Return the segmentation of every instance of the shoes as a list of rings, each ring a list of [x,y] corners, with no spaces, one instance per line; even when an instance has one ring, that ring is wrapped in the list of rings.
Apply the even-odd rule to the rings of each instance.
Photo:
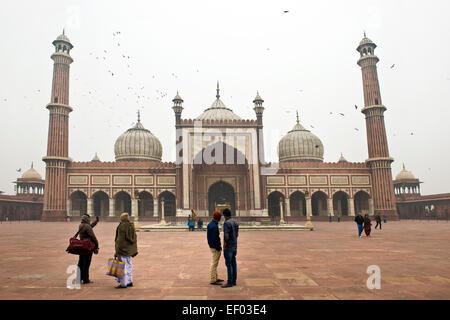
[[[223,282],[225,280],[219,279],[218,278],[216,282]]]
[[[236,283],[231,284],[234,286],[236,286]]]
[[[233,286],[232,284],[227,284],[229,283],[226,284],[221,286],[221,288],[229,288]]]
[[[123,286],[119,285],[119,286],[114,287],[117,289],[127,288],[127,286]]]
[[[83,284],[89,284],[94,282],[89,280],[87,281],[82,281]]]
[[[127,287],[133,287],[133,283],[131,281],[128,285],[127,283]]]
[[[210,283],[212,285],[220,285],[223,283],[221,282],[218,281]]]

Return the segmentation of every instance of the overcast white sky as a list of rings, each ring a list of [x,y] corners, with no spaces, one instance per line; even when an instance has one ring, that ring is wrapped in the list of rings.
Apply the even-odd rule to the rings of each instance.
[[[175,161],[175,133],[172,100],[178,89],[184,101],[183,118],[195,118],[214,102],[216,81],[220,81],[222,101],[243,119],[255,119],[252,102],[258,89],[265,102],[264,124],[267,160],[276,161],[278,140],[295,125],[295,110],[299,110],[302,124],[320,138],[324,145],[326,162],[336,162],[342,152],[349,162],[362,162],[368,158],[364,116],[354,105],[363,106],[361,71],[356,63],[359,55],[355,50],[363,36],[363,30],[378,46],[376,53],[380,59],[378,70],[383,104],[388,108],[385,117],[390,154],[395,160],[392,167],[394,177],[401,169],[402,164],[423,182],[422,194],[450,192],[449,180],[450,50],[450,0],[349,1],[238,1],[232,0],[146,1],[2,1],[0,16],[1,40],[0,45],[0,149],[2,154],[0,169],[0,190],[12,194],[14,181],[32,164],[44,177],[45,165],[41,158],[46,154],[48,127],[48,111],[45,107],[50,101],[53,63],[50,57],[54,49],[51,43],[64,29],[74,46],[71,54],[75,61],[71,66],[70,103],[74,110],[70,115],[70,140],[69,155],[76,161],[90,161],[97,151],[102,161],[114,161],[114,141],[135,122],[137,109],[142,110],[142,124],[159,138],[163,146],[163,161]],[[333,115],[340,112],[346,116]]]

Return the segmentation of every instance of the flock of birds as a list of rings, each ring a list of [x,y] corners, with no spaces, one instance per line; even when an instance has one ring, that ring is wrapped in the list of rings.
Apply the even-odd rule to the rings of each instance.
[[[110,49],[103,49],[101,54],[89,52],[89,56],[93,58],[100,63],[103,63],[103,66],[107,72],[112,78],[119,79],[123,79],[123,74],[119,71],[113,70],[111,61],[112,61],[120,57],[122,61],[120,67],[126,67],[126,71],[129,76],[133,78],[133,58],[127,53],[125,51],[121,45],[121,31],[116,31],[112,33],[114,46]],[[125,102],[129,102],[130,96],[141,110],[146,103],[153,98],[157,100],[161,100],[169,96],[166,91],[159,89],[155,89],[153,95],[148,95],[147,91],[144,91],[145,86],[141,85],[129,85],[127,88],[128,93],[123,95],[116,93],[115,98],[121,98]],[[86,89],[85,93],[81,92],[75,92],[75,95],[86,96],[91,97],[87,104],[92,105],[99,106],[113,110],[115,110],[111,103],[108,104],[99,98],[100,92],[90,87],[89,88],[85,82]],[[330,110],[329,116],[337,115],[343,117],[346,115],[342,112],[334,113]],[[175,79],[179,79],[178,75],[173,72],[170,75]],[[111,122],[107,120],[109,128],[113,126]],[[285,14],[289,13],[289,9],[282,12]],[[8,98],[3,98],[4,103],[8,101]],[[396,64],[392,64],[390,69],[394,68]],[[156,75],[152,75],[152,79],[156,79]],[[355,105],[355,110],[358,110],[359,106]],[[359,128],[354,128],[355,131],[360,131]],[[299,92],[304,92],[304,90],[300,88]],[[287,109],[286,113],[290,113],[291,111]],[[40,93],[40,88],[35,92]],[[79,81],[79,79],[75,77],[75,81]],[[123,125],[116,125],[117,127],[121,127]],[[24,96],[24,100],[29,97]],[[199,69],[194,70],[198,73]],[[74,124],[71,128],[75,128]],[[315,128],[312,124],[311,128]],[[117,104],[117,99],[114,100]]]

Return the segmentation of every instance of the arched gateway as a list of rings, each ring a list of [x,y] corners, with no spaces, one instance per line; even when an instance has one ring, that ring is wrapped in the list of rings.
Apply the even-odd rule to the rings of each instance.
[[[234,188],[230,184],[223,181],[219,181],[210,186],[208,193],[208,207],[210,215],[215,211],[218,205],[229,205],[231,208],[232,215],[234,215],[236,206],[235,203],[235,195]]]

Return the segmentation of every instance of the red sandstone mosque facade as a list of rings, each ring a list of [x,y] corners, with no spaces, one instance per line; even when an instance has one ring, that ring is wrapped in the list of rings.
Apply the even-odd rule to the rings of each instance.
[[[263,118],[263,100],[258,93],[253,102],[256,119],[243,120],[222,102],[218,84],[215,102],[195,119],[182,119],[183,101],[178,92],[173,101],[177,139],[177,158],[176,162],[162,163],[161,158],[163,149],[158,139],[144,127],[139,117],[136,125],[121,135],[114,144],[116,162],[101,162],[97,156],[90,162],[77,162],[69,158],[69,115],[73,111],[69,103],[69,82],[70,66],[73,60],[70,54],[73,46],[67,36],[62,34],[53,43],[55,50],[51,57],[54,62],[51,102],[46,106],[49,111],[49,123],[47,155],[43,159],[46,164],[45,188],[42,221],[58,221],[67,216],[78,216],[84,212],[105,217],[117,217],[122,211],[130,212],[135,219],[158,218],[164,205],[165,217],[187,217],[193,208],[200,216],[209,216],[217,205],[230,205],[235,216],[252,218],[274,216],[294,217],[335,215],[342,216],[352,216],[356,213],[385,215],[391,218],[398,218],[391,169],[392,159],[389,154],[383,115],[387,108],[382,104],[376,65],[379,59],[374,52],[376,45],[365,36],[357,48],[360,55],[358,63],[362,71],[365,106],[362,111],[366,118],[366,123],[369,158],[363,163],[348,163],[342,156],[337,163],[323,163],[324,148],[320,139],[301,125],[299,119],[292,129],[280,140],[278,149],[279,163],[264,163]]]
[[[362,71],[364,106],[361,112],[365,115],[368,150],[368,159],[358,163],[347,162],[343,156],[335,163],[323,163],[324,148],[320,139],[302,126],[298,118],[294,126],[278,143],[278,163],[266,163],[264,159],[263,123],[264,101],[258,93],[253,101],[256,119],[242,119],[222,102],[218,83],[216,98],[210,107],[195,119],[182,119],[183,101],[177,91],[172,108],[175,118],[177,160],[173,162],[161,162],[163,148],[158,138],[142,125],[139,113],[136,125],[119,136],[114,146],[115,162],[102,162],[96,155],[90,162],[75,162],[69,156],[69,115],[73,110],[69,103],[69,85],[72,43],[63,32],[53,43],[55,50],[51,57],[54,63],[51,100],[47,107],[49,114],[47,154],[43,159],[46,164],[45,182],[32,167],[18,179],[15,196],[0,195],[0,219],[40,216],[42,221],[61,221],[69,216],[79,216],[85,213],[102,217],[106,220],[115,220],[123,212],[129,212],[134,219],[160,221],[162,214],[169,221],[184,220],[194,210],[201,216],[210,216],[217,207],[229,206],[239,220],[256,220],[271,217],[275,219],[302,220],[312,216],[314,220],[325,219],[330,215],[349,219],[357,213],[373,215],[377,214],[392,219],[407,217],[422,217],[427,214],[445,217],[450,207],[450,194],[420,196],[420,181],[404,168],[393,181],[384,118],[385,107],[382,103],[377,72],[378,57],[374,53],[376,46],[365,34],[357,49],[360,55],[357,62]]]

